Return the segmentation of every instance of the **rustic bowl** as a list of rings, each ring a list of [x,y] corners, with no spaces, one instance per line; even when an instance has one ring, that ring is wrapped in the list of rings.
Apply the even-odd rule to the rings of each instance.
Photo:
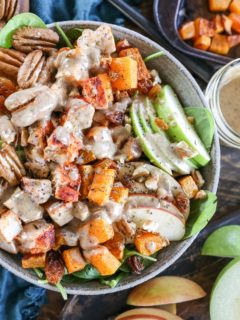
[[[139,48],[144,57],[148,55],[161,50],[165,52],[165,55],[148,63],[148,67],[159,71],[161,78],[164,82],[169,84],[173,87],[184,106],[192,106],[205,107],[206,103],[203,93],[192,76],[178,60],[163,48],[156,43],[138,33],[122,27],[112,25],[113,32],[116,38],[121,39],[128,39],[130,43]],[[122,280],[116,288],[110,288],[93,281],[86,283],[72,283],[64,285],[67,293],[81,295],[95,295],[111,293],[130,288],[142,283],[152,278],[163,271],[175,262],[187,249],[198,235],[186,240],[174,243],[159,253],[157,262],[145,270],[139,275],[133,274]],[[20,261],[20,257],[0,251],[0,264],[14,274],[34,284],[48,289],[57,291],[56,287],[46,284],[39,284],[38,279],[34,272],[30,270],[22,269]],[[218,184],[220,168],[220,150],[218,137],[216,133],[211,153],[212,160],[208,166],[204,168],[203,173],[206,183],[205,188],[211,191],[216,192]],[[100,24],[99,22],[81,21],[69,21],[59,23],[64,30],[74,27],[87,28],[96,29]],[[48,27],[54,28],[53,23]]]

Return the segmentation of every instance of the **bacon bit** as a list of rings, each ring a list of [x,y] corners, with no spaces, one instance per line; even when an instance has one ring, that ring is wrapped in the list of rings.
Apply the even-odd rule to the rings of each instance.
[[[161,89],[161,85],[159,84],[155,84],[150,90],[148,93],[148,95],[150,98],[154,98],[160,93]]]
[[[127,39],[123,39],[123,40],[118,41],[116,45],[116,51],[119,52],[124,49],[130,48],[131,47]]]
[[[155,121],[156,125],[160,128],[165,131],[169,129],[169,127],[167,123],[162,119],[160,118],[156,118]]]
[[[49,251],[47,255],[46,260],[45,274],[47,279],[50,284],[55,284],[55,285],[60,282],[64,274],[64,263],[61,256],[58,252],[53,251]]]
[[[124,113],[120,111],[116,111],[112,112],[106,112],[106,114],[105,115],[107,120],[113,124],[117,125],[121,125],[123,123],[124,117]]]
[[[139,81],[138,82],[138,89],[141,93],[145,94],[149,94],[147,93],[152,89],[153,85],[153,83],[151,79],[144,79]]]

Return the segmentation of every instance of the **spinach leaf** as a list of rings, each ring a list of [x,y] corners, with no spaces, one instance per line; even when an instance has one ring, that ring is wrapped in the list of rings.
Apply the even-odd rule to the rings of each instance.
[[[125,277],[126,277],[126,273],[124,272],[120,272],[116,275],[111,277],[106,278],[102,278],[99,280],[101,284],[109,286],[111,288],[112,288],[116,287],[119,282]]]
[[[71,40],[72,44],[73,43],[81,36],[84,29],[78,28],[70,28],[72,29],[68,29],[66,32],[67,37]]]
[[[210,151],[214,135],[215,126],[213,117],[210,111],[206,108],[190,107],[186,107],[184,110],[187,115],[194,118],[194,127],[200,138],[203,143],[208,151]]]
[[[58,32],[61,36],[62,38],[65,42],[68,47],[72,49],[74,48],[72,44],[71,43],[71,42],[68,37],[65,33],[61,27],[58,23],[55,23],[55,26]]]
[[[144,259],[145,260],[153,261],[154,262],[158,260],[153,256],[148,256],[141,254],[140,253],[136,251],[131,249],[125,248],[124,253],[124,261],[128,258],[134,255],[138,256]]]
[[[217,198],[215,194],[211,192],[207,191],[205,191],[207,195],[207,197],[203,199],[196,200],[192,200],[191,203],[191,208],[190,215],[187,221],[186,228],[186,232],[184,237],[185,239],[190,237],[196,234],[202,230],[208,223],[209,221],[213,216],[216,211],[217,205]]]
[[[13,47],[12,46],[12,36],[16,30],[22,27],[26,26],[42,28],[46,28],[47,27],[45,23],[36,15],[32,13],[22,13],[15,16],[11,19],[8,22],[1,30],[0,33],[0,47],[9,48]]]
[[[160,52],[157,52],[148,56],[144,58],[144,62],[147,62],[153,59],[159,58],[160,57],[166,54],[162,51],[158,51]]]
[[[72,273],[73,276],[78,278],[81,279],[90,280],[97,279],[101,278],[101,276],[97,269],[92,266],[93,265],[87,264],[83,270]]]

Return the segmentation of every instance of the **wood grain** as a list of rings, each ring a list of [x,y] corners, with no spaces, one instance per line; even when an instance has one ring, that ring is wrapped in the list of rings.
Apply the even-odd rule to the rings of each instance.
[[[185,320],[209,320],[209,298],[212,286],[219,272],[228,261],[228,259],[223,259],[204,257],[200,255],[202,245],[207,236],[205,231],[195,242],[183,256],[171,267],[163,274],[178,275],[185,276],[192,279],[198,283],[205,289],[208,294],[206,298],[196,301],[178,305],[178,313]],[[88,297],[82,296],[77,296],[68,301],[67,306],[60,317],[60,313],[64,305],[64,303],[59,294],[52,292],[48,292],[48,298],[49,302],[43,307],[38,318],[40,320],[54,320],[60,318],[66,320],[105,320],[127,309],[126,300],[129,290],[109,295]],[[240,186],[240,150],[232,149],[221,145],[222,154],[221,161],[221,175],[218,193],[219,204],[214,220],[226,216],[226,219],[230,213],[239,209],[239,216],[236,217],[236,223],[240,224],[240,198],[239,194]],[[152,1],[143,1],[142,7],[142,11],[148,18],[153,19],[152,10]],[[129,22],[126,22],[126,26],[139,32],[143,33]]]

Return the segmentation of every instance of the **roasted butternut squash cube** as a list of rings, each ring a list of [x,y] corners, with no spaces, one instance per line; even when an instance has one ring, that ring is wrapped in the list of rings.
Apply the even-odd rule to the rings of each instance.
[[[122,57],[129,57],[133,59],[137,62],[137,64],[138,76],[137,74],[138,81],[148,78],[150,78],[150,74],[143,60],[138,48],[128,48],[121,51],[120,50],[119,56]]]
[[[214,26],[214,22],[212,21],[210,21],[204,18],[198,18],[194,20],[195,28],[195,38],[199,38],[200,36],[205,35],[211,37],[215,34]]]
[[[116,169],[117,167],[117,166],[116,162],[110,159],[106,158],[107,159],[103,159],[94,164],[94,168],[97,169],[97,168],[100,169]]]
[[[232,36],[228,36],[227,38],[230,49],[231,48],[240,44],[240,35],[230,35]]]
[[[96,169],[94,174],[93,181],[88,194],[88,200],[100,206],[103,206],[109,199],[114,180],[115,179],[116,171],[113,169]]]
[[[227,55],[230,49],[227,36],[218,34],[216,34],[212,39],[212,41],[209,49],[210,51],[218,54]]]
[[[188,22],[183,24],[179,30],[179,34],[182,39],[185,40],[189,40],[194,38],[195,36],[195,25],[194,21],[190,21]]]
[[[110,194],[110,199],[115,202],[123,204],[125,203],[128,197],[129,189],[125,187],[119,186],[113,186],[113,187]]]
[[[214,25],[214,29],[216,33],[222,33],[224,30],[223,22],[222,20],[222,16],[219,14],[218,14],[214,16],[213,21]]]
[[[205,35],[201,36],[194,41],[194,47],[201,50],[207,51],[209,48],[211,44],[211,38]]]
[[[229,11],[232,12],[236,13],[240,15],[240,0],[233,0],[230,5],[229,7]]]
[[[104,243],[104,246],[108,248],[109,250],[118,260],[122,260],[123,258],[125,245],[124,244],[124,236],[119,232],[115,232],[113,238]]]
[[[148,256],[153,254],[169,244],[168,240],[162,237],[157,233],[150,232],[142,230],[138,231],[135,237],[134,243],[137,249],[140,253]]]
[[[240,33],[240,15],[236,13],[232,13],[234,12],[230,13],[228,17],[232,20],[232,29],[237,32]]]
[[[26,269],[29,268],[44,268],[45,266],[46,257],[46,253],[41,253],[37,254],[25,254],[22,259],[22,267]]]
[[[80,197],[82,200],[87,198],[93,179],[94,175],[94,168],[90,165],[81,165],[79,166],[79,170],[81,177],[81,182],[80,193]]]
[[[231,34],[232,32],[232,23],[233,23],[231,19],[225,15],[222,15],[222,22],[224,27],[224,31],[228,34]]]
[[[87,223],[80,227],[78,231],[80,243],[81,247],[85,249],[85,248],[89,247],[89,243],[93,246],[106,242],[114,236],[114,231],[112,225],[105,219],[98,217],[87,222]],[[86,239],[87,236],[87,241]]]
[[[92,151],[84,150],[80,150],[78,160],[77,158],[77,163],[82,165],[87,164],[95,160],[96,160],[96,158],[93,152]]]
[[[106,247],[102,246],[98,246],[96,247],[88,250],[84,250],[84,256],[88,262],[94,266],[99,272],[102,276],[106,276],[114,274],[120,266],[122,264],[116,258]]]
[[[68,273],[71,273],[82,270],[86,265],[86,263],[82,256],[79,248],[77,247],[69,249],[65,250],[64,250],[62,254],[64,262],[68,271]]]
[[[121,57],[117,58],[113,58],[110,65],[110,79],[112,86],[113,90],[119,90],[121,91],[125,90],[136,89],[137,88],[138,80],[138,69],[137,62],[133,59],[129,57]]]
[[[228,8],[231,1],[232,0],[209,0],[209,7],[210,11],[215,12],[226,11]]]
[[[185,176],[179,179],[178,181],[180,184],[183,190],[189,199],[193,198],[196,194],[198,191],[198,187],[196,183],[192,177],[193,176],[187,175],[189,176]]]
[[[92,78],[86,79],[80,81],[80,85],[82,88],[82,94],[84,98],[88,103],[92,104],[95,108],[96,109],[107,109],[109,104],[113,99],[111,85],[109,78],[107,74],[103,74]]]

